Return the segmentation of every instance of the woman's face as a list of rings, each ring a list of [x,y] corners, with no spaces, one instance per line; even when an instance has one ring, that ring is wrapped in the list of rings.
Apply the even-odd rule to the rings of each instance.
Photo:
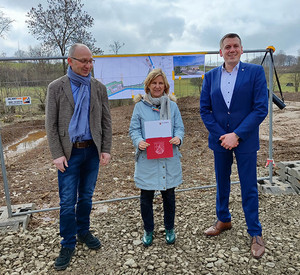
[[[154,78],[151,82],[149,86],[151,96],[154,98],[158,98],[162,96],[164,92],[165,88],[165,86],[164,81],[162,76],[157,76],[159,77]]]

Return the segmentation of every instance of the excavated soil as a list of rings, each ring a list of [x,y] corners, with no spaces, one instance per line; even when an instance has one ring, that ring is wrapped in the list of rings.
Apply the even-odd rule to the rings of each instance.
[[[163,218],[160,195],[155,200],[156,226],[155,240],[153,246],[147,249],[143,248],[140,239],[143,232],[139,209],[139,199],[94,204],[91,220],[92,227],[103,243],[103,248],[96,252],[87,251],[85,247],[79,246],[70,267],[60,274],[143,274],[300,274],[299,208],[300,200],[298,195],[274,196],[260,193],[261,220],[264,229],[267,248],[266,255],[259,261],[252,259],[249,252],[249,241],[243,216],[239,186],[233,185],[230,206],[232,211],[234,228],[215,239],[208,239],[203,236],[202,231],[214,221],[215,188],[205,188],[177,193],[176,229],[178,237],[175,246],[167,246],[163,240]],[[30,219],[27,232],[0,232],[0,274],[56,274],[52,268],[53,262],[59,251],[59,214],[57,210],[33,214]],[[46,139],[36,147],[11,157],[6,156],[6,169],[9,186],[11,203],[15,205],[29,203],[34,203],[37,209],[59,207],[56,169],[52,163]],[[139,190],[135,188],[133,179],[134,165],[134,148],[128,135],[128,131],[133,105],[111,108],[113,127],[112,161],[107,167],[101,167],[94,197],[94,202],[139,195]],[[178,104],[185,126],[185,137],[181,150],[184,183],[177,189],[214,185],[213,155],[207,145],[208,134],[199,115],[199,97],[187,97],[178,99]],[[286,108],[282,110],[273,105],[273,158],[275,162],[300,160],[300,93],[285,93]],[[44,130],[44,119],[31,119],[16,122],[2,127],[2,140],[4,148],[22,139],[30,132]],[[258,154],[258,177],[268,176],[269,169],[265,167],[269,154],[269,116],[263,123],[260,130],[261,148]],[[6,205],[3,188],[0,187],[0,206]],[[232,181],[238,180],[236,169],[234,165]]]

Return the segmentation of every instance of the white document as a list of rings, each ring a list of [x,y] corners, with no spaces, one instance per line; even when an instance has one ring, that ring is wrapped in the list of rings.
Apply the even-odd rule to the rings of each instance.
[[[155,121],[145,121],[145,137],[146,139],[150,138],[165,137],[172,137],[171,126],[171,120],[157,120]]]

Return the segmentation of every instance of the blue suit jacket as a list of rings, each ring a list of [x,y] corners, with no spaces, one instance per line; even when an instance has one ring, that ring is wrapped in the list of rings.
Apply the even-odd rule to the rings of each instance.
[[[200,113],[203,121],[209,132],[209,148],[216,151],[223,152],[227,150],[220,145],[219,137],[224,134],[234,132],[240,137],[239,144],[234,150],[243,153],[249,153],[259,150],[259,126],[268,113],[268,93],[264,70],[262,66],[240,62],[239,69],[230,105],[228,109],[220,89],[221,77],[221,72],[222,66],[216,68],[206,73],[204,78],[200,100]]]

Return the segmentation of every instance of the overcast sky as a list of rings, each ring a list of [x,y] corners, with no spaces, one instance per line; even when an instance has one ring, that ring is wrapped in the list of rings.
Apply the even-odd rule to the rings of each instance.
[[[264,49],[272,44],[276,49],[275,54],[281,50],[288,54],[297,55],[300,48],[300,0],[294,0],[225,0],[111,0],[82,0],[84,10],[95,19],[93,28],[89,29],[97,41],[96,45],[104,50],[104,54],[111,54],[109,46],[114,41],[124,42],[125,46],[120,49],[120,54],[183,52],[217,51],[220,38],[228,32],[236,32],[242,37],[244,50]],[[12,24],[12,30],[7,34],[5,39],[0,38],[0,53],[5,52],[7,57],[11,57],[19,49],[27,51],[29,46],[35,46],[41,43],[29,34],[25,20],[27,19],[26,14],[33,7],[37,7],[38,3],[42,3],[46,8],[47,0],[0,0],[0,8],[5,14],[16,21]]]

